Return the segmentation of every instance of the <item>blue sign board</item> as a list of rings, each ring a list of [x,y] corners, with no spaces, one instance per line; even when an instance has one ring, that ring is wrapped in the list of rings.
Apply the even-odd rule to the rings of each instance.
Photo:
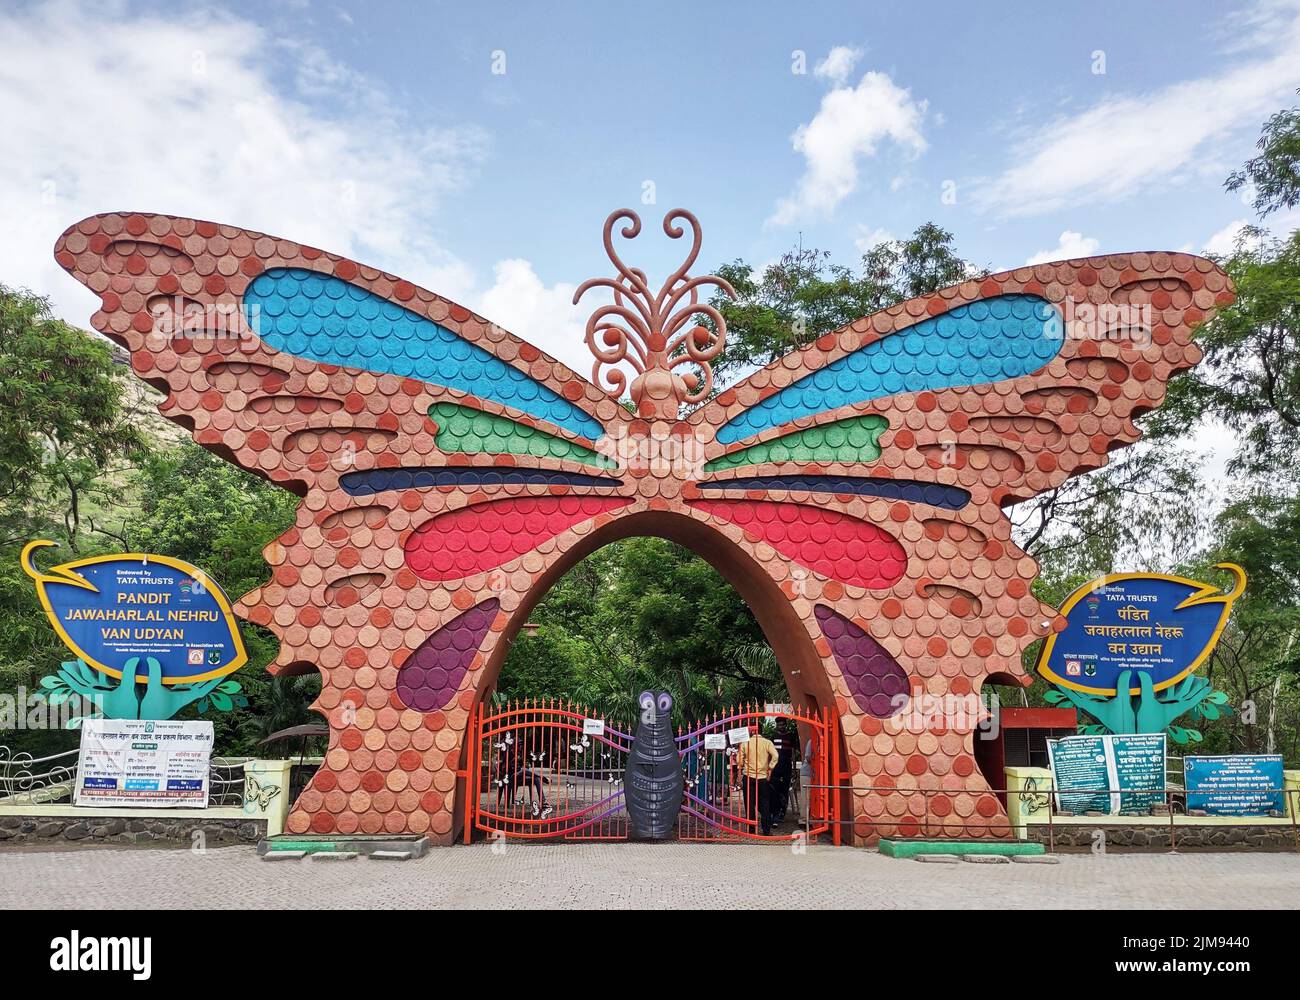
[[[1119,814],[1146,812],[1164,801],[1166,757],[1167,748],[1165,733],[1065,737],[1047,742],[1058,809],[1077,814],[1092,812]]]
[[[155,555],[129,554],[96,557],[64,564],[42,573],[30,561],[33,549],[53,543],[33,541],[23,552],[23,566],[36,582],[38,595],[55,631],[76,656],[103,673],[120,678],[123,665],[132,658],[140,658],[136,679],[143,684],[149,680],[142,672],[149,657],[161,664],[161,678],[164,684],[185,684],[213,679],[234,672],[248,660],[228,599],[216,584],[199,569],[183,561]]]
[[[1060,608],[1066,628],[1046,638],[1037,668],[1044,677],[1064,687],[1097,695],[1117,695],[1118,678],[1123,671],[1150,676],[1154,691],[1163,690],[1184,678],[1209,656],[1228,618],[1231,606],[1245,587],[1245,573],[1233,564],[1220,564],[1236,576],[1236,585],[1226,594],[1212,586],[1181,577],[1155,574],[1114,574],[1092,582],[1074,592]],[[1141,689],[1133,679],[1128,693],[1141,694]]]
[[[1187,810],[1201,810],[1210,815],[1250,816],[1267,815],[1270,811],[1285,812],[1283,785],[1283,758],[1279,755],[1226,755],[1184,757],[1184,782],[1187,793]]]

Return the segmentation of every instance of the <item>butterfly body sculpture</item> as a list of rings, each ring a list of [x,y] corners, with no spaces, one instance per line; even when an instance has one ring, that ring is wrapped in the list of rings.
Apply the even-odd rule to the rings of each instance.
[[[792,700],[838,714],[855,836],[983,833],[1002,808],[975,765],[971,740],[978,713],[919,726],[910,721],[927,700],[975,696],[986,678],[1025,683],[1021,651],[1056,627],[1056,613],[1029,594],[1038,566],[1013,543],[1005,507],[1106,463],[1108,451],[1139,438],[1131,419],[1160,403],[1168,377],[1198,360],[1191,330],[1232,296],[1225,274],[1209,261],[1183,254],[1126,254],[1018,268],[891,307],[818,339],[709,399],[709,363],[722,348],[726,324],[698,295],[704,285],[730,292],[718,279],[688,277],[701,237],[693,216],[677,210],[663,221],[667,237],[693,236],[687,260],[658,291],[613,253],[613,226],[632,238],[641,224],[626,209],[607,220],[604,238],[618,275],[580,288],[613,292],[586,328],[597,368],[630,364],[634,413],[618,402],[627,378],[615,367],[602,385],[585,380],[529,344],[456,304],[398,278],[308,246],[232,227],[168,216],[112,213],[82,220],[57,241],[58,262],[102,299],[92,325],[130,350],[134,372],[167,394],[160,412],[188,428],[199,445],[302,496],[295,526],[265,548],[271,581],[236,602],[236,612],[280,637],[273,673],[321,671],[320,711],[332,727],[326,762],[291,809],[290,833],[419,833],[447,843],[454,833],[457,772],[468,715],[494,678],[527,612],[571,565],[604,544],[629,535],[660,535],[694,549],[718,567],[753,609],[785,672]]]
[[[683,768],[671,724],[672,699],[670,694],[646,691],[637,698],[641,713],[627,761],[624,778],[624,795],[632,833],[636,837],[655,840],[667,838],[675,826],[683,800],[685,783]]]

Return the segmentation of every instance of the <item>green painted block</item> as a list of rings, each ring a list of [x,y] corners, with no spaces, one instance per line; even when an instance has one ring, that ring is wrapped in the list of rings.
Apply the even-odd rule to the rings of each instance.
[[[740,466],[789,461],[808,462],[874,462],[880,457],[879,439],[888,426],[888,421],[879,415],[864,415],[798,431],[721,456],[706,464],[705,471],[712,472],[736,468]]]
[[[341,846],[332,841],[320,840],[284,840],[275,839],[267,841],[267,853],[274,853],[286,852],[293,853],[319,853],[329,852],[337,849]]]
[[[284,854],[291,856],[322,855],[344,856],[362,854],[369,855],[379,852],[401,852],[406,856],[417,857],[422,856],[427,848],[427,838],[413,835],[322,835],[305,834],[301,835],[278,835],[259,842],[258,853],[264,856]]]
[[[449,452],[527,455],[540,458],[568,459],[605,470],[617,468],[615,462],[591,449],[538,429],[521,424],[508,418],[457,404],[442,402],[429,407],[429,417],[439,426],[434,441],[441,450]]]
[[[898,858],[911,858],[921,854],[980,855],[998,855],[1010,856],[1043,855],[1046,847],[1040,843],[1023,841],[909,840],[881,838],[878,851],[884,856]]]

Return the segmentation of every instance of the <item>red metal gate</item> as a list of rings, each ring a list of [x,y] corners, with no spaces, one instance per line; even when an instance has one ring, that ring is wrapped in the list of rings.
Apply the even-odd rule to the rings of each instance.
[[[731,709],[682,733],[677,739],[686,777],[686,795],[678,822],[678,839],[696,841],[788,841],[830,833],[835,844],[841,842],[835,814],[839,796],[827,795],[828,778],[838,765],[834,720],[829,712],[817,713],[797,709],[753,706]],[[785,815],[797,818],[792,828],[789,822],[765,836],[761,831],[757,803],[749,801],[737,763],[737,748],[755,731],[777,738],[783,728],[797,748],[787,783],[776,775],[769,780],[776,809],[779,797],[786,797]]]
[[[498,708],[480,705],[471,718],[466,738],[466,782],[465,843],[469,843],[475,830],[494,836],[529,839],[603,840],[626,839],[629,821],[623,802],[623,772],[633,736],[608,725],[580,705],[554,700],[535,701],[527,699]]]
[[[469,844],[476,832],[509,839],[620,840],[629,837],[629,818],[624,801],[623,778],[635,726],[628,723],[621,728],[580,705],[556,700],[525,700],[501,706],[479,705],[470,718],[465,743],[464,841]],[[686,791],[676,830],[677,839],[693,841],[787,841],[829,833],[834,843],[839,844],[838,796],[826,794],[838,766],[838,740],[832,713],[750,705],[731,709],[681,730],[676,738]],[[797,740],[798,751],[791,770],[788,816],[796,819],[764,837],[756,811],[749,809],[735,761],[736,749],[754,727],[770,734],[784,725],[786,738]]]

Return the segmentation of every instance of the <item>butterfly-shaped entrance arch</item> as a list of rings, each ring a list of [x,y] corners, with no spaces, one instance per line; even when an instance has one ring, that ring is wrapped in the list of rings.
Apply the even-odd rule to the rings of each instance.
[[[167,394],[161,413],[188,428],[198,443],[302,496],[295,526],[265,548],[272,580],[236,603],[237,612],[281,638],[273,673],[319,669],[331,741],[325,763],[291,810],[289,832],[416,833],[452,840],[456,776],[467,718],[530,607],[567,566],[609,539],[642,532],[675,538],[711,559],[741,589],[776,648],[793,695],[839,711],[856,836],[989,833],[1002,810],[972,758],[974,713],[954,719],[942,699],[976,694],[986,677],[1022,679],[1021,652],[1056,626],[1056,615],[1029,593],[1038,566],[1013,544],[1005,508],[1105,463],[1108,452],[1139,438],[1131,418],[1160,404],[1168,377],[1198,360],[1191,330],[1232,296],[1226,276],[1210,261],[1178,253],[1121,254],[1014,269],[903,303],[827,335],[708,400],[708,368],[719,331],[687,322],[706,313],[688,269],[699,249],[699,226],[687,212],[669,213],[664,232],[694,239],[687,261],[656,293],[612,252],[613,225],[634,237],[640,222],[629,211],[611,216],[604,232],[618,275],[602,281],[616,302],[594,313],[587,340],[601,363],[633,362],[636,414],[612,398],[622,385],[590,383],[534,347],[456,304],[399,278],[313,248],[235,227],[169,216],[113,213],[83,219],[57,241],[57,261],[102,299],[91,323],[130,351],[135,373]],[[704,401],[683,417],[682,402]]]

